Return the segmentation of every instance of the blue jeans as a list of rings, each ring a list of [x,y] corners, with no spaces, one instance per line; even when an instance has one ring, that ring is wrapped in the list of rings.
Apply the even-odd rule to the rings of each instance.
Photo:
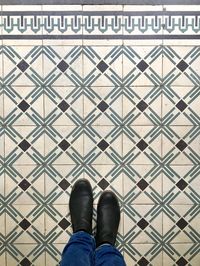
[[[62,258],[60,266],[108,266],[125,266],[124,260],[120,252],[113,246],[109,244],[100,245],[96,250],[96,246],[94,237],[87,233],[82,231],[80,231],[73,234],[70,239],[68,243],[65,247],[62,254]]]

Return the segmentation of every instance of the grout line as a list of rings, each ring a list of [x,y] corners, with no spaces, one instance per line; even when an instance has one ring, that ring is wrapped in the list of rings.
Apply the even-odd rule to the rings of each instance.
[[[123,205],[124,205],[125,189],[125,175],[123,171],[122,173],[122,180],[123,184],[122,185],[123,201]],[[122,85],[122,120],[124,123],[124,89]],[[124,53],[122,53],[122,77],[124,80]],[[124,141],[124,135],[122,131],[122,158],[124,158],[124,145],[123,147]],[[123,240],[124,242],[125,227],[124,216],[124,212],[123,214]],[[124,38],[122,40],[122,48],[124,51]],[[124,36],[124,27],[122,27],[122,35]],[[122,16],[122,19],[124,25],[124,16]],[[124,13],[124,4],[122,7]],[[124,250],[123,252],[123,257],[124,255]]]
[[[170,124],[171,125],[165,124],[166,127],[185,127],[192,128],[199,127],[199,125],[195,124],[197,125],[186,124],[184,125]],[[41,125],[20,125],[22,124],[16,125],[18,124],[13,125],[8,124],[6,125],[7,129],[9,127],[15,128],[20,127],[42,127],[42,123]],[[128,126],[140,127],[144,127],[142,126],[148,127],[152,127],[156,128],[161,126],[157,124],[140,124],[141,125],[135,124],[131,124]],[[89,125],[97,127],[120,127],[120,125],[112,126],[114,125],[105,125],[93,124],[89,124]],[[59,124],[61,125],[53,125],[53,127],[70,127],[74,127],[74,125],[63,125]],[[49,125],[51,128],[52,124],[47,124],[47,128]]]
[[[171,128],[172,127],[185,127],[192,128],[199,127],[199,125],[198,124],[194,125],[188,124],[184,125],[170,124],[171,125],[166,124],[163,126]],[[9,127],[15,128],[20,127],[34,127],[32,128],[42,127],[42,123],[41,125],[20,125],[13,125],[8,124],[6,125],[7,129]],[[128,126],[140,127],[144,127],[142,126],[148,127],[152,127],[156,128],[161,126],[157,124],[140,124],[141,125],[135,124],[131,124]],[[114,125],[116,126],[110,125],[105,125],[93,124],[89,124],[89,125],[97,127],[120,127],[120,125]],[[56,128],[63,127],[74,127],[74,125],[63,125],[59,124],[61,125],[54,125],[52,126]],[[52,124],[47,124],[47,128],[49,125],[51,128]]]
[[[199,164],[168,164],[171,166],[177,166],[181,167],[190,166],[199,166]],[[15,166],[39,166],[43,164],[41,164],[12,164]],[[129,164],[132,166],[136,165],[137,166],[155,166],[155,164]],[[79,164],[74,164],[76,163],[72,164],[56,164],[52,163],[54,164],[50,164],[54,166],[59,166],[74,165],[74,166],[77,165],[81,165]],[[104,165],[109,165],[114,166],[118,164],[107,164],[109,163],[105,164],[107,163],[101,164],[95,164],[93,163],[88,165],[99,165],[97,166]],[[158,165],[157,163],[156,165]]]
[[[84,47],[83,42],[83,26],[82,29],[82,38],[81,42],[82,50],[82,71],[81,69],[82,75],[82,80],[84,76],[84,56],[83,51]],[[84,89],[82,85],[83,102],[82,103],[82,115],[83,121],[85,124],[85,100]],[[85,134],[83,134],[83,158],[85,162]],[[81,18],[82,22],[81,20],[81,25],[83,25],[83,4],[81,8],[82,15]],[[83,178],[84,178],[88,179],[84,176],[86,176],[85,171],[83,173]]]
[[[43,87],[43,117],[44,125],[46,122],[46,115],[45,100],[45,96],[44,85]],[[44,41],[42,37],[42,70],[43,80],[44,80],[45,71],[44,70]],[[44,213],[44,236],[46,236],[46,228],[47,226],[46,213]],[[44,152],[44,156],[46,156],[46,141],[45,132],[43,137],[44,145],[43,143]],[[44,194],[46,198],[46,173],[44,173]],[[44,254],[45,266],[47,265],[47,255],[45,250]],[[41,5],[42,21],[43,24],[43,5]],[[42,35],[43,37],[44,32],[44,28],[42,26]]]
[[[182,87],[186,88],[190,88],[199,87],[196,85],[187,85],[189,86],[183,85],[178,84],[176,85],[164,85],[166,86],[174,88],[182,88]],[[156,86],[150,85],[132,85],[128,87],[135,88],[156,88],[160,86],[158,85],[154,85]],[[51,86],[53,88],[61,88],[59,87],[68,88],[72,88],[77,87],[74,85],[48,85]],[[29,85],[24,84],[20,85],[13,85],[13,88],[20,88],[22,87],[33,88],[34,90],[35,86],[33,85]],[[103,86],[97,85],[92,85],[91,88],[100,88],[98,87],[105,88],[115,88],[115,86],[109,86],[101,85]],[[15,46],[17,47],[21,46],[19,45]],[[27,46],[29,47],[33,47],[33,45],[31,46]],[[106,44],[104,47],[108,47]],[[72,45],[68,46],[71,47],[72,47]],[[22,45],[23,47],[26,45]],[[152,45],[148,45],[151,46],[152,48]],[[14,46],[13,44],[12,46]],[[142,47],[141,45],[140,47]],[[110,48],[110,45],[109,46]]]
[[[143,202],[145,203],[140,203],[128,204],[128,206],[147,206],[145,205],[152,206],[157,206],[161,204],[157,203],[149,203]],[[192,204],[186,203],[181,203],[183,204],[179,203],[176,204],[172,203],[174,204],[167,204],[170,206],[200,206],[200,204],[196,204],[190,203]],[[30,203],[32,204],[26,203],[28,204],[23,203],[25,204],[17,203],[19,204],[13,204],[13,206],[37,206],[36,202],[35,204]],[[69,204],[70,203],[64,204],[66,203],[57,203],[55,204],[48,204],[46,205],[61,206],[68,206]],[[94,203],[94,206],[98,205],[96,204],[98,203]]]
[[[161,125],[164,126],[162,125],[163,121],[163,85],[161,87]],[[164,74],[164,60],[163,53],[164,39],[163,37],[162,42],[162,84],[163,84]],[[163,172],[162,170],[161,177],[161,186],[162,202],[163,204],[163,183],[164,179],[163,176]],[[161,157],[163,161],[163,132],[161,135]],[[162,212],[162,240],[163,242],[164,225],[164,219],[163,210]],[[164,38],[164,14],[162,16],[162,25],[163,23],[162,34]],[[164,253],[162,248],[162,254],[161,252],[162,260],[162,265],[164,265]],[[162,11],[164,12],[164,5],[162,5]]]

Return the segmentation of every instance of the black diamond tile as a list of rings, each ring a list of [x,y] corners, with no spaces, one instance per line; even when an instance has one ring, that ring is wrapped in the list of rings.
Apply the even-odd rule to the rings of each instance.
[[[24,230],[26,230],[31,224],[28,220],[24,219],[19,223],[19,226]]]
[[[177,64],[177,68],[183,72],[184,70],[185,72],[185,70],[189,65],[183,60],[182,60]]]
[[[63,60],[61,60],[59,64],[56,66],[63,72],[67,71],[65,70],[70,66]]]
[[[97,67],[102,73],[105,72],[108,67],[108,66],[103,60],[101,61],[100,61],[98,65],[97,66]]]
[[[58,106],[64,113],[70,106],[64,99],[61,103],[60,101],[60,104]]]
[[[141,179],[137,184],[137,185],[141,190],[145,190],[146,188],[146,186],[147,188],[149,184],[143,179]]]
[[[25,191],[27,188],[28,190],[28,188],[31,184],[25,179],[24,179],[17,185],[20,187]]]
[[[64,190],[66,190],[70,185],[70,183],[65,179],[63,179],[58,185]]]
[[[142,99],[136,106],[142,113],[148,106]]]
[[[97,106],[103,113],[109,106],[106,102],[102,100]]]
[[[97,146],[103,151],[110,145],[104,140],[101,140],[98,144]]]
[[[182,257],[175,263],[179,266],[183,266],[187,265],[188,261],[186,260]]]
[[[181,112],[184,111],[187,106],[187,104],[182,100],[180,100],[176,105],[176,106]]]
[[[62,140],[58,145],[64,152],[70,145],[71,144],[66,141],[66,140]]]
[[[64,231],[70,224],[70,222],[68,222],[64,217],[58,224]]]
[[[187,186],[189,184],[182,179],[180,181],[176,183],[176,185],[180,190],[184,190]]]
[[[20,263],[21,266],[30,266],[31,264],[31,262],[26,258],[24,258]]]
[[[135,145],[142,151],[146,149],[148,145],[144,140],[141,140]]]
[[[21,60],[17,65],[17,66],[23,73],[29,66],[29,65],[25,60]]]
[[[183,151],[188,145],[182,140],[180,140],[176,145],[177,148],[181,151]]]
[[[148,260],[147,260],[143,257],[138,261],[138,265],[143,266],[147,266],[149,264]]]
[[[136,224],[143,230],[147,227],[149,223],[143,218]]]
[[[101,189],[104,190],[109,186],[109,183],[103,178],[98,184]]]
[[[182,230],[186,227],[188,223],[182,218],[176,223],[178,227]]]
[[[26,151],[31,145],[25,140],[23,140],[18,146],[24,151]]]
[[[31,106],[24,100],[23,100],[19,103],[18,107],[24,112]]]
[[[140,71],[144,72],[149,65],[143,60],[141,60],[137,65],[137,66],[140,70]]]

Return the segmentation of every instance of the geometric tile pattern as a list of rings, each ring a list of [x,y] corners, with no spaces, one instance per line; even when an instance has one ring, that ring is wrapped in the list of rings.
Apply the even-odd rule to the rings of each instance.
[[[10,266],[19,265],[59,265],[61,252],[72,232],[68,203],[72,185],[78,179],[84,177],[91,181],[94,197],[94,233],[96,217],[96,205],[101,192],[106,189],[114,191],[119,198],[121,211],[121,220],[117,242],[117,246],[124,256],[127,265],[153,265],[157,266],[186,265],[198,266],[200,259],[200,197],[198,189],[200,184],[200,69],[200,47],[197,37],[199,33],[199,15],[192,8],[175,6],[173,11],[170,6],[111,6],[94,7],[90,6],[68,6],[56,7],[35,5],[31,7],[17,7],[2,6],[1,27],[2,36],[0,50],[0,220],[1,225],[0,238],[0,265]]]

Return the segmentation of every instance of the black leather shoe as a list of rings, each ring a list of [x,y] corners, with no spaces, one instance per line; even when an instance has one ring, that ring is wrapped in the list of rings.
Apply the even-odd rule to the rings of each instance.
[[[112,245],[116,244],[115,243],[119,225],[120,217],[120,209],[117,197],[116,196],[113,192],[109,191],[104,191],[106,192],[103,192],[99,200],[97,208],[97,226],[96,241],[96,245],[97,247],[101,245],[101,244],[108,243]]]
[[[76,182],[73,187],[72,190],[69,203],[73,232],[81,231],[82,230],[90,234],[92,233],[92,222],[93,202],[93,198],[92,189],[90,183],[85,179],[81,179],[77,181]]]

